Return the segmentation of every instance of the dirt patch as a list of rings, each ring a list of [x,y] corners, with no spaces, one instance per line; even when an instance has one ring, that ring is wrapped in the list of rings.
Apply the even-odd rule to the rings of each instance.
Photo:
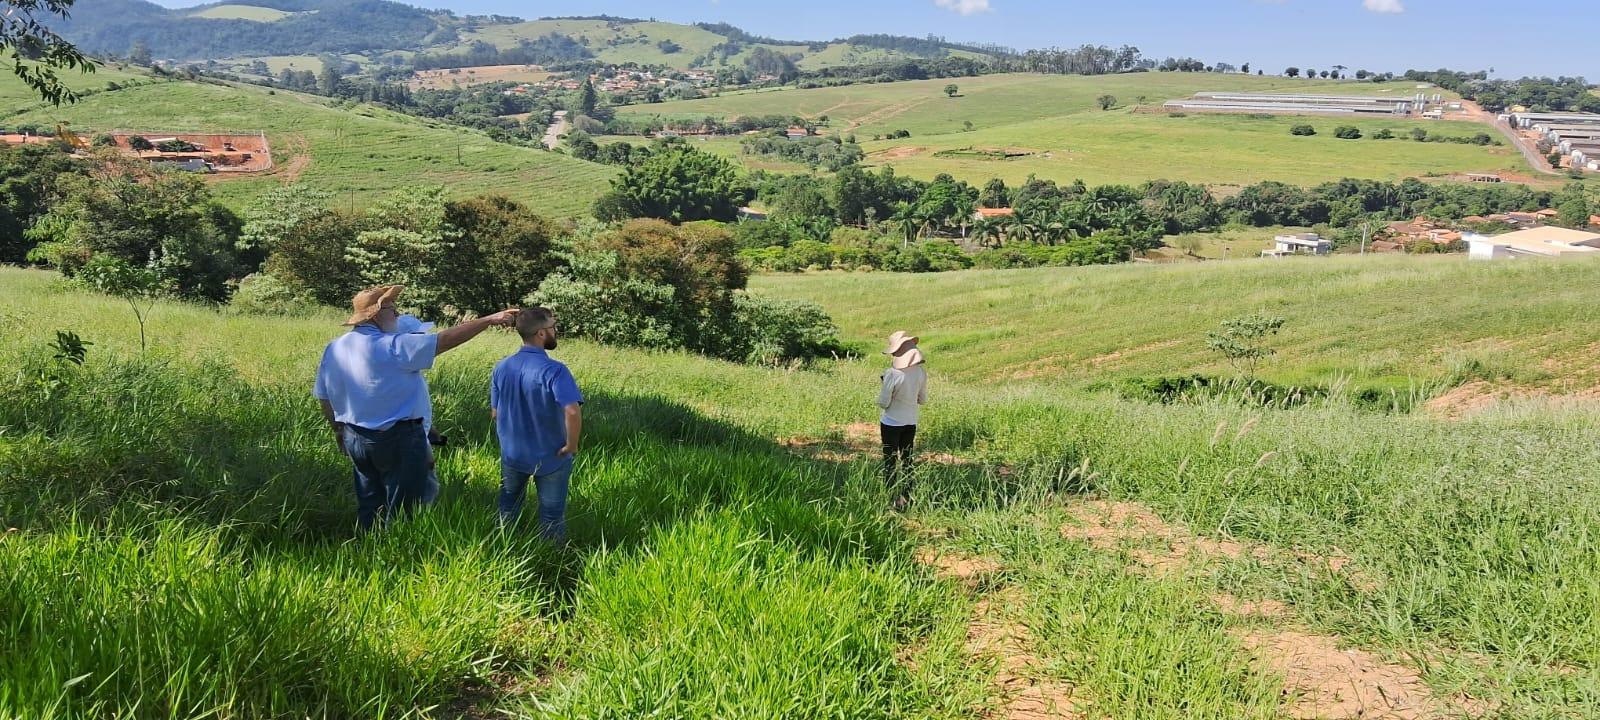
[[[1424,406],[1426,411],[1433,416],[1449,419],[1459,419],[1478,411],[1495,403],[1500,395],[1488,381],[1476,380],[1460,385],[1427,401]]]
[[[215,173],[253,173],[271,170],[273,166],[270,146],[264,133],[172,133],[157,131],[119,131],[108,133],[118,148],[151,162],[181,162],[195,160],[205,162]],[[177,151],[145,150],[137,151],[132,149],[128,141],[136,135],[158,145],[164,141],[175,140],[187,143],[193,148]]]
[[[1003,608],[1024,605],[1027,599],[1016,588],[1005,588],[976,602],[967,628],[965,649],[971,657],[996,664],[993,689],[998,705],[983,717],[1009,720],[1038,720],[1087,717],[1077,709],[1085,703],[1074,699],[1072,685],[1039,677],[1040,660],[1030,650],[1031,638],[1027,627],[1004,616]],[[917,562],[933,567],[940,577],[959,580],[971,591],[976,590],[982,579],[999,571],[1000,565],[989,559],[944,552],[924,546],[913,554]]]
[[[875,160],[898,160],[910,158],[927,152],[930,148],[919,146],[904,146],[900,147],[896,147],[873,153],[869,156]]]
[[[1279,552],[1258,543],[1204,537],[1162,520],[1156,513],[1138,503],[1092,500],[1076,504],[1068,510],[1078,524],[1065,526],[1061,530],[1063,537],[1087,542],[1098,549],[1110,552],[1131,544],[1129,554],[1143,567],[1156,572],[1173,572],[1219,559],[1238,559],[1248,556],[1267,563],[1293,563],[1329,572],[1342,577],[1354,587],[1370,591],[1378,586],[1376,580],[1356,567],[1350,558],[1341,552],[1318,554],[1296,550]]]
[[[1328,720],[1356,719],[1416,720],[1459,716],[1459,711],[1433,695],[1417,672],[1358,649],[1340,649],[1335,638],[1287,629],[1239,633],[1242,640],[1264,665],[1285,677],[1283,713],[1293,718]]]
[[[1244,600],[1228,594],[1218,593],[1211,597],[1212,602],[1225,614],[1243,618],[1263,618],[1274,619],[1286,617],[1289,613],[1288,607],[1282,603],[1271,599],[1257,600]]]
[[[976,588],[983,578],[997,573],[1000,568],[998,563],[985,558],[946,553],[930,547],[917,548],[913,556],[916,562],[933,568],[939,577],[958,580],[970,588]]]

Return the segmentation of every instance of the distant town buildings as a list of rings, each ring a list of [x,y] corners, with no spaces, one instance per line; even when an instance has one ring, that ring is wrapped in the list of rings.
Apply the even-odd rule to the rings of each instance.
[[[1470,233],[1465,234],[1470,258],[1476,260],[1509,259],[1532,257],[1559,258],[1600,255],[1600,233],[1589,232],[1555,227],[1538,227],[1492,236],[1487,236]]]

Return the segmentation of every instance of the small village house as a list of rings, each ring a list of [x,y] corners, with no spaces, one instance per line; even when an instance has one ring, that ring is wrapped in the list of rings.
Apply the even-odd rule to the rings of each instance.
[[[1332,252],[1332,242],[1321,237],[1316,233],[1307,232],[1279,235],[1274,237],[1275,244],[1274,248],[1261,251],[1263,257],[1279,257],[1304,254],[1317,255],[1326,255]]]
[[[1600,233],[1588,232],[1555,227],[1538,227],[1492,236],[1467,233],[1465,237],[1469,247],[1469,258],[1476,260],[1512,259],[1534,257],[1559,258],[1600,255]]]

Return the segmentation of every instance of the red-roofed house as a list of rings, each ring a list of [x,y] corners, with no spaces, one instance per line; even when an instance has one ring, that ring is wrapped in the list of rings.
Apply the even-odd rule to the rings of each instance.
[[[1014,215],[1014,209],[1010,208],[978,208],[974,211],[973,220],[979,220],[991,218],[1008,217]]]

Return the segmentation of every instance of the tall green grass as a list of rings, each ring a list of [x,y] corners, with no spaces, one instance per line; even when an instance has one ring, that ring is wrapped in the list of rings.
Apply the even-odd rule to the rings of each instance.
[[[55,289],[47,273],[0,271],[5,361],[17,373],[39,364],[55,329],[73,329],[95,343],[80,376],[50,401],[20,382],[4,385],[0,411],[0,515],[20,530],[1,539],[0,641],[0,716],[193,715],[402,715],[468,697],[535,716],[962,716],[981,704],[983,667],[962,660],[966,602],[907,561],[909,540],[881,512],[870,460],[802,460],[774,445],[782,437],[845,438],[845,424],[871,420],[878,356],[791,372],[569,341],[559,350],[592,398],[571,510],[576,555],[554,556],[523,535],[495,536],[489,519],[497,468],[484,402],[487,367],[516,341],[491,335],[448,355],[432,376],[439,419],[455,444],[441,455],[444,504],[379,536],[352,540],[348,474],[307,394],[316,354],[340,318],[259,319],[164,303],[152,314],[153,351],[136,359],[137,334],[112,299]],[[1085,359],[1200,333],[1222,317],[1262,307],[1293,317],[1274,375],[1361,378],[1363,368],[1429,387],[1445,368],[1400,358],[1478,357],[1481,376],[1557,390],[1579,373],[1541,362],[1588,345],[1587,263],[1482,266],[1446,261],[1346,261],[917,276],[826,276],[761,280],[760,287],[822,301],[863,349],[902,327],[922,334],[934,377],[919,445],[967,458],[967,465],[923,464],[918,522],[955,528],[970,551],[996,556],[1035,601],[1019,609],[1052,676],[1081,687],[1110,718],[1265,715],[1264,677],[1226,637],[1205,596],[1217,590],[1290,602],[1298,623],[1415,660],[1438,694],[1486,698],[1505,717],[1585,718],[1600,713],[1600,486],[1599,413],[1585,404],[1507,403],[1458,421],[1357,407],[1341,392],[1294,409],[1267,409],[1224,398],[1161,406],[1096,389],[1097,379],[1169,369],[1207,370],[1200,350],[1161,346],[1095,365]],[[1076,493],[1139,500],[1198,533],[1255,540],[1282,556],[1347,556],[1359,577],[1304,562],[1229,561],[1212,573],[1168,581],[1124,576],[1110,559],[1054,535]],[[1078,357],[1072,378],[1011,380],[986,365],[1021,360]],[[278,661],[272,687],[254,682],[249,657],[199,663],[214,648],[254,643]],[[285,628],[308,623],[305,636],[363,638],[319,656]],[[229,611],[286,618],[250,628],[195,623]],[[386,679],[362,695],[347,680],[362,672]]]

